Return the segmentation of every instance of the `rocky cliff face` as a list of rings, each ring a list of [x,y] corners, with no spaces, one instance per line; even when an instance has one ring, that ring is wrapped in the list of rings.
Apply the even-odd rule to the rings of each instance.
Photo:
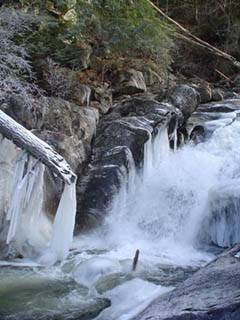
[[[129,69],[118,73],[112,84],[112,88],[98,84],[93,87],[79,83],[76,72],[74,75],[74,80],[68,89],[67,100],[58,96],[52,97],[34,97],[34,102],[29,108],[19,94],[8,95],[1,106],[1,109],[16,120],[52,146],[67,160],[78,175],[77,195],[78,201],[77,230],[83,229],[94,226],[100,222],[108,210],[115,195],[126,180],[131,167],[141,168],[143,159],[144,145],[150,136],[154,137],[160,127],[168,127],[168,131],[171,145],[173,146],[174,133],[176,130],[177,144],[179,146],[190,138],[203,137],[207,130],[203,123],[214,116],[221,117],[220,112],[229,112],[238,109],[238,103],[232,100],[222,103],[199,104],[204,102],[223,98],[224,91],[217,95],[214,88],[208,83],[201,81],[184,82],[175,78],[166,89],[164,83],[158,83],[158,91],[155,82],[151,93],[151,86],[148,82],[148,75],[135,70]],[[45,177],[45,203],[44,208],[49,216],[53,215],[57,206],[62,189],[62,183],[47,170]],[[49,77],[45,81],[46,86],[50,86]],[[114,100],[112,104],[112,91],[114,95]]]

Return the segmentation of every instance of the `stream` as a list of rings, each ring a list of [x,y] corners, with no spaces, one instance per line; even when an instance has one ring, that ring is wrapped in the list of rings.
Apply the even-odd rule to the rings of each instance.
[[[225,193],[225,206],[229,197],[234,194],[236,199],[240,193],[239,182],[240,153],[239,149],[240,129],[240,122],[237,120],[232,122],[220,121],[214,124],[214,131],[209,138],[197,144],[190,143],[174,151],[170,150],[167,129],[160,129],[154,140],[150,139],[145,145],[144,162],[141,172],[137,171],[133,165],[128,179],[123,185],[102,225],[94,231],[75,237],[69,254],[65,260],[52,266],[40,266],[37,261],[26,259],[19,259],[8,261],[0,261],[0,320],[67,319],[128,320],[145,308],[152,300],[170,290],[214,258],[222,249],[216,246],[217,242],[228,245],[240,239],[230,239],[233,226],[225,218],[216,219],[216,206],[222,206],[223,202],[215,198]],[[140,252],[136,271],[132,271],[133,259],[137,248]],[[215,229],[219,230],[216,237]],[[213,123],[208,123],[212,129]]]

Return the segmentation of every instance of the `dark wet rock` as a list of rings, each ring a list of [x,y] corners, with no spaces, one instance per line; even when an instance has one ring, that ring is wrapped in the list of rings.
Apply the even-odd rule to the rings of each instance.
[[[147,88],[146,89],[146,84],[142,73],[143,72],[132,69],[128,69],[130,70],[120,71],[118,74],[114,82],[114,95],[117,96],[121,95],[128,94],[132,95],[133,94],[146,92]]]
[[[113,111],[102,118],[97,128],[96,138],[93,147],[91,160],[84,176],[79,180],[77,189],[78,199],[78,208],[77,221],[78,227],[90,227],[99,222],[109,209],[115,195],[126,180],[130,170],[134,167],[140,168],[142,164],[145,142],[149,139],[150,135],[154,135],[158,127],[163,126],[168,127],[171,134],[177,125],[177,119],[182,122],[182,115],[171,104],[158,103],[157,101],[143,98],[132,98],[121,102],[114,106]]]
[[[151,123],[144,118],[140,119],[136,117],[128,117],[123,119],[119,119],[109,123],[106,128],[103,128],[103,131],[98,133],[95,143],[95,147],[93,151],[93,157],[95,158],[93,164],[94,164],[101,154],[101,159],[105,160],[106,156],[106,150],[108,154],[117,147],[127,147],[131,152],[136,163],[139,164],[141,160],[143,155],[141,150],[145,142],[147,141],[152,130]],[[108,148],[106,149],[106,143]]]
[[[206,135],[205,129],[204,126],[198,125],[196,125],[191,132],[190,136],[190,140],[195,142],[199,142],[203,140],[204,140],[204,139]]]
[[[225,121],[226,125],[228,122],[229,124],[236,119],[236,115],[234,114],[229,118],[226,120],[224,113],[220,112],[194,112],[188,120],[185,127],[187,132],[187,138],[185,138],[185,141],[189,139],[194,140],[192,141],[199,142],[204,141],[209,138],[210,138],[212,134],[215,130],[220,124],[219,120]]]
[[[234,121],[238,118],[238,114],[240,110],[240,99],[228,99],[230,100],[225,100],[217,102],[212,102],[204,104],[200,104],[195,112],[191,116],[187,121],[186,126],[187,131],[190,138],[192,135],[192,131],[195,131],[193,137],[194,139],[196,133],[200,139],[204,139],[210,136],[213,132],[219,125],[218,120],[223,120],[222,124],[229,124]],[[202,127],[200,131],[198,130],[199,126]],[[200,136],[197,134],[201,132],[202,133]],[[197,127],[196,130],[193,128]]]
[[[121,184],[124,180],[123,177],[126,177],[119,167],[112,165],[113,166],[104,167],[104,166],[94,169],[90,169],[88,172],[88,176],[83,178],[81,182],[81,189],[84,188],[83,190],[78,191],[78,201],[79,213],[77,217],[77,221],[78,225],[82,228],[88,228],[98,225],[99,219],[103,217],[109,207],[114,196],[120,188]]]
[[[139,163],[143,156],[144,144],[149,139],[148,131],[133,125],[130,121],[121,122],[121,120],[117,120],[108,123],[108,125],[98,129],[100,131],[97,135],[93,151],[92,160],[91,162],[85,178],[80,181],[80,192],[78,192],[78,200],[79,214],[77,218],[79,224],[84,225],[98,221],[101,216],[103,217],[106,212],[109,208],[113,198],[127,178],[127,173],[134,164],[132,157],[133,153],[135,157],[135,161]],[[89,222],[86,223],[85,218],[90,218]]]
[[[203,82],[197,85],[193,85],[194,89],[199,93],[200,98],[200,102],[202,103],[206,103],[211,101],[212,99],[212,90],[208,82]]]
[[[192,87],[188,85],[177,85],[173,90],[169,98],[173,105],[179,109],[180,109],[183,114],[185,118],[187,118],[195,111],[200,100],[200,97],[198,92]]]
[[[181,147],[186,143],[184,142],[188,141],[188,133],[185,137],[185,134],[181,131],[183,130],[178,130],[177,135],[177,147]]]
[[[45,171],[44,176],[43,197],[43,210],[47,215],[50,219],[53,219],[57,211],[62,192],[64,187],[63,182],[60,178],[55,176],[51,173],[49,169],[46,168]]]
[[[240,95],[237,93],[233,91],[227,91],[225,92],[224,93],[224,97],[225,101],[227,99],[240,99]]]
[[[100,114],[106,114],[112,106],[112,90],[109,88],[105,86],[101,86],[103,87],[98,87],[92,88],[91,106],[99,110]]]
[[[188,134],[189,137],[191,133],[194,128],[200,126],[205,127],[207,123],[212,121],[219,120],[221,117],[221,113],[211,112],[194,112],[188,120],[186,124],[186,127]]]
[[[233,249],[221,255],[215,260],[195,273],[171,292],[164,294],[151,303],[144,311],[134,318],[134,320],[211,320],[240,320],[240,259],[236,255],[240,249],[239,245]]]
[[[235,86],[240,87],[240,74],[238,74],[234,79],[234,81],[233,81],[235,85]]]
[[[219,102],[214,102],[200,105],[197,109],[198,112],[224,112],[222,113],[237,111],[235,110],[240,110],[240,99],[229,99]]]
[[[212,90],[212,100],[215,101],[222,101],[224,98],[224,94],[222,90],[218,88],[216,88]]]
[[[155,113],[156,115],[157,116],[166,114],[167,111],[172,112],[170,111],[176,112],[175,108],[172,104],[164,103],[159,103],[159,102],[155,100],[142,97],[141,98],[137,98],[127,99],[122,101],[114,106],[113,114],[117,114],[121,116],[122,117],[131,116],[132,114],[136,116],[143,116],[147,115],[147,118],[155,119],[154,118]]]

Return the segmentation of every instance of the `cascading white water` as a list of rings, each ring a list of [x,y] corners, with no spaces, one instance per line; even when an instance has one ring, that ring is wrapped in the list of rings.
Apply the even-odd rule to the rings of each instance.
[[[145,151],[143,173],[136,176],[134,188],[124,187],[125,191],[120,192],[113,205],[110,215],[106,218],[104,227],[99,230],[100,238],[97,232],[86,240],[82,239],[84,246],[109,247],[112,256],[124,258],[131,256],[136,249],[140,249],[141,256],[154,261],[155,259],[159,261],[176,264],[194,264],[211,258],[207,254],[196,249],[199,240],[214,239],[214,229],[222,230],[218,238],[229,238],[232,228],[236,229],[234,234],[238,234],[237,227],[225,222],[219,226],[217,220],[212,222],[211,227],[207,226],[203,222],[214,213],[212,209],[214,199],[213,190],[221,190],[223,184],[229,184],[236,186],[234,182],[240,174],[239,166],[240,156],[238,149],[238,142],[240,138],[240,122],[236,121],[229,125],[224,127],[220,121],[220,128],[216,130],[208,141],[196,145],[191,143],[174,152],[170,150],[168,140],[167,129],[161,129],[153,141],[149,139],[145,146]],[[219,245],[231,241],[225,239],[214,242]],[[215,201],[215,206],[219,204],[218,213],[222,204]],[[233,218],[232,221],[240,220],[240,216]],[[238,188],[234,186],[235,194]]]
[[[238,143],[240,136],[240,122],[236,121],[229,125],[218,128],[213,134],[209,141],[196,145],[190,144],[175,152],[170,152],[166,130],[160,131],[153,143],[149,139],[144,150],[152,155],[145,155],[145,162],[142,179],[137,182],[136,192],[128,191],[128,197],[124,207],[124,211],[119,214],[115,207],[106,223],[110,226],[112,231],[108,234],[110,242],[118,247],[123,246],[125,251],[130,247],[141,248],[148,253],[159,254],[168,258],[176,263],[186,260],[186,250],[190,250],[194,255],[188,254],[188,259],[195,259],[195,253],[194,246],[199,238],[206,240],[206,233],[216,245],[228,246],[240,241],[239,227],[240,223],[239,203],[240,195],[240,155]],[[210,225],[203,224],[204,220],[210,220]],[[202,230],[203,226],[207,229]]]
[[[135,186],[135,190],[128,189],[127,196],[124,205],[117,207],[115,202],[111,215],[106,218],[106,225],[109,231],[106,235],[106,241],[116,248],[119,254],[129,255],[138,248],[143,253],[152,258],[155,256],[162,257],[166,262],[179,263],[190,263],[192,259],[198,260],[204,258],[199,252],[193,249],[194,236],[201,221],[201,215],[207,202],[209,187],[216,182],[217,166],[214,170],[215,162],[215,157],[211,157],[202,150],[197,151],[195,146],[189,146],[175,152],[170,151],[168,138],[167,129],[160,129],[154,140],[149,139],[145,146],[145,152],[143,172],[140,176],[136,177]],[[200,170],[204,171],[204,175],[199,173]],[[116,202],[119,203],[117,196]]]
[[[49,298],[41,288],[41,299],[47,306],[43,308],[45,314],[67,310],[67,315],[71,315],[78,309],[80,300],[88,308],[89,300],[97,302],[93,299],[109,298],[113,303],[96,318],[100,320],[113,320],[130,319],[158,295],[172,289],[175,284],[183,280],[182,275],[189,272],[192,267],[204,264],[214,257],[214,255],[200,250],[195,244],[200,240],[207,241],[213,241],[225,244],[233,233],[238,235],[238,227],[232,225],[229,221],[235,221],[235,225],[240,224],[238,212],[238,205],[232,205],[229,210],[223,210],[223,203],[228,203],[237,198],[240,193],[238,188],[240,155],[238,148],[238,142],[240,138],[240,122],[236,121],[224,127],[225,123],[220,122],[220,128],[215,131],[210,139],[197,145],[191,143],[173,152],[169,147],[167,129],[160,129],[155,138],[148,141],[145,147],[145,161],[142,172],[135,170],[130,152],[128,158],[131,167],[128,178],[123,174],[126,179],[122,189],[117,196],[103,226],[87,235],[81,235],[74,243],[75,250],[70,254],[65,262],[53,268],[44,269],[44,276],[55,279],[57,284],[66,282],[62,307],[55,303],[47,310]],[[56,236],[52,242],[53,248],[56,244],[56,255],[64,257],[64,252],[59,251],[58,245],[63,240],[60,235],[65,219],[69,219],[67,214],[56,219]],[[132,272],[132,259],[137,248],[141,252],[136,272]],[[54,256],[50,246],[42,258],[46,258],[48,263]],[[173,283],[167,281],[171,272],[177,282]],[[29,298],[36,311],[36,299]],[[69,287],[68,280],[75,281],[74,287]],[[36,283],[42,272],[34,274]],[[88,288],[88,295],[84,294],[82,285]],[[230,220],[228,215],[230,211],[234,218]],[[51,299],[55,298],[55,293],[51,293]],[[221,221],[215,217],[222,217]],[[64,203],[59,207],[65,207]]]

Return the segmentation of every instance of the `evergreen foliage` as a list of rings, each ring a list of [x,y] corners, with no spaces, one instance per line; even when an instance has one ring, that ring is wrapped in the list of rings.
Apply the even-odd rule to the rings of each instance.
[[[85,47],[89,44],[93,49],[95,55],[102,56],[116,54],[125,56],[150,58],[159,63],[167,69],[171,61],[170,56],[170,52],[172,45],[171,34],[173,31],[164,21],[160,20],[154,11],[145,0],[132,1],[130,0],[70,0],[68,1],[56,0],[52,1],[43,2],[37,1],[28,2],[28,6],[32,8],[47,12],[47,16],[42,14],[42,22],[38,32],[34,34],[29,43],[34,45],[32,47],[37,53],[41,52],[52,57],[56,61],[65,64],[71,61],[71,65],[77,64],[77,58],[82,52]],[[22,1],[22,5],[27,5],[26,1]]]
[[[30,31],[33,24],[36,23],[36,18],[21,11],[17,12],[11,8],[2,8],[0,12],[0,93],[0,102],[3,102],[8,95],[19,94],[21,95],[26,104],[31,105],[29,100],[31,95],[39,93],[39,91],[36,86],[28,81],[33,78],[33,76],[30,62],[30,58],[24,44],[24,35]]]

